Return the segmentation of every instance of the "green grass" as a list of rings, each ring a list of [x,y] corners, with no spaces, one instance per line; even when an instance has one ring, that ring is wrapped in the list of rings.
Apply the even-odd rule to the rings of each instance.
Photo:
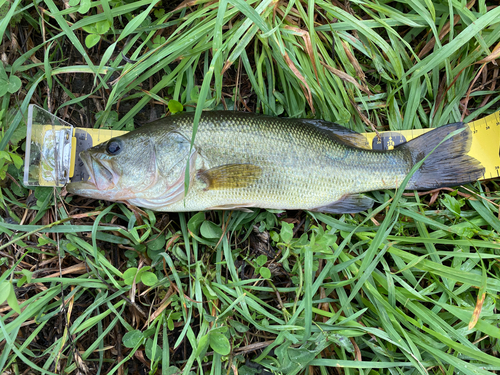
[[[167,112],[177,102],[200,115],[203,109],[232,109],[293,117],[313,117],[333,121],[357,131],[415,129],[477,119],[499,109],[498,66],[490,62],[499,57],[500,9],[493,1],[478,0],[467,9],[465,0],[414,0],[405,2],[368,0],[346,2],[314,1],[233,0],[161,3],[122,0],[34,2],[0,0],[1,70],[0,203],[3,211],[0,227],[0,367],[4,374],[40,373],[105,374],[159,373],[164,374],[276,374],[490,374],[499,372],[500,227],[497,182],[489,181],[433,196],[390,191],[372,192],[378,204],[370,211],[354,215],[330,215],[302,212],[214,212],[183,214],[148,213],[140,218],[124,205],[63,195],[60,189],[22,187],[26,106],[34,102],[74,125],[128,130]]]

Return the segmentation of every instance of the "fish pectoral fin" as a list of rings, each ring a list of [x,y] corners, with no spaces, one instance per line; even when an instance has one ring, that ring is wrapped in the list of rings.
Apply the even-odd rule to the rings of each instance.
[[[315,208],[309,211],[338,214],[351,213],[355,213],[365,211],[373,206],[374,200],[368,197],[358,194],[349,194],[344,196],[339,200],[327,205]]]
[[[242,205],[236,204],[226,204],[228,205],[223,205],[215,206],[205,209],[208,210],[233,210],[245,212],[249,213],[253,213],[254,212],[247,207],[252,207],[255,205],[249,204],[240,204]]]
[[[198,172],[196,176],[207,184],[206,190],[218,190],[227,189],[244,188],[256,182],[262,176],[262,168],[252,164],[229,164],[225,165],[219,166],[207,170]]]

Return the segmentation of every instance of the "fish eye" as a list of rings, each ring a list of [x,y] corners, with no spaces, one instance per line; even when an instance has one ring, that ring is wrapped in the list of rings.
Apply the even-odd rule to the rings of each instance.
[[[108,141],[106,148],[106,152],[110,155],[116,155],[120,153],[123,147],[121,140],[115,138]]]

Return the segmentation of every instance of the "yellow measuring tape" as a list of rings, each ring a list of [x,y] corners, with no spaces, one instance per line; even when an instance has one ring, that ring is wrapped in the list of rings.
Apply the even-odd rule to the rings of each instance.
[[[472,143],[471,148],[468,154],[480,161],[485,170],[482,180],[490,179],[500,177],[500,111],[483,118],[467,124],[472,131]],[[427,129],[396,131],[380,132],[381,140],[379,140],[375,133],[363,133],[372,149],[391,149],[396,145],[406,142],[434,129]]]

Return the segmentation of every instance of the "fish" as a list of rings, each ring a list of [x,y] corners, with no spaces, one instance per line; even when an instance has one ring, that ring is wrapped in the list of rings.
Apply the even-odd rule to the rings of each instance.
[[[194,113],[183,113],[166,117],[81,152],[80,156],[91,178],[83,182],[73,182],[67,185],[67,192],[89,198],[125,202],[131,205],[163,212],[179,212],[213,210],[239,210],[248,211],[252,208],[287,210],[304,210],[338,214],[363,212],[373,206],[374,200],[361,193],[378,190],[399,188],[415,164],[427,157],[405,186],[409,190],[423,190],[449,186],[456,186],[475,181],[485,173],[480,161],[468,155],[472,140],[471,131],[465,123],[454,123],[437,128],[391,150],[370,150],[364,136],[339,125],[322,120],[283,118],[229,111],[208,111],[202,113],[192,144]],[[450,133],[461,131],[442,142]]]

